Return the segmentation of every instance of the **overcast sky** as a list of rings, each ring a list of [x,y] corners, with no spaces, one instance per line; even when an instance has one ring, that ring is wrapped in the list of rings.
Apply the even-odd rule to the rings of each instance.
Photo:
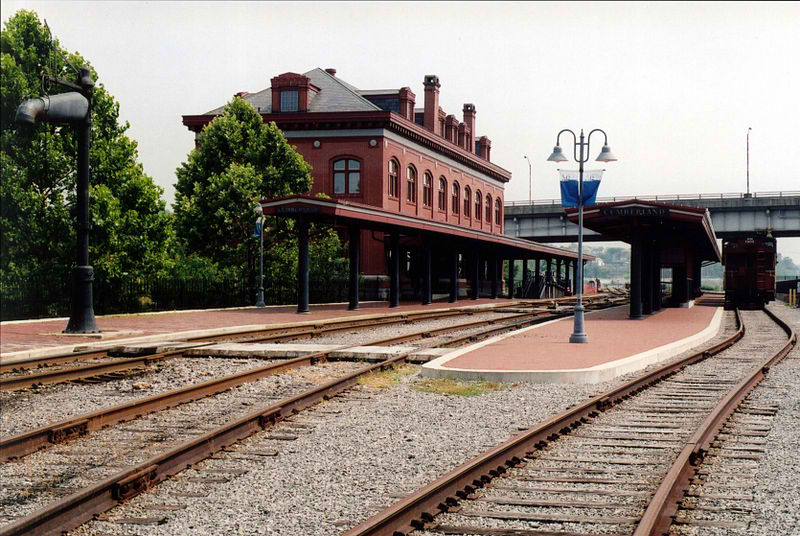
[[[34,9],[49,25],[63,47],[89,59],[99,74],[99,80],[120,103],[121,117],[132,124],[128,134],[138,142],[141,162],[172,203],[176,169],[193,146],[193,135],[181,123],[181,115],[202,113],[226,103],[236,91],[256,91],[268,87],[270,78],[285,71],[304,72],[316,67],[336,67],[337,76],[361,89],[411,87],[422,105],[424,74],[438,74],[441,84],[440,105],[460,120],[463,102],[477,105],[477,134],[490,136],[493,162],[514,173],[506,191],[506,200],[528,199],[528,155],[533,165],[533,199],[558,197],[557,165],[546,161],[560,129],[603,128],[619,161],[607,164],[599,196],[741,192],[746,190],[746,134],[750,126],[750,189],[754,192],[800,190],[800,172],[797,165],[800,81],[800,3],[522,3],[512,3],[158,2],[44,2],[3,0],[1,10],[4,23],[18,8]],[[800,239],[782,240],[778,250],[800,261]],[[592,160],[601,149],[601,136],[592,138]]]

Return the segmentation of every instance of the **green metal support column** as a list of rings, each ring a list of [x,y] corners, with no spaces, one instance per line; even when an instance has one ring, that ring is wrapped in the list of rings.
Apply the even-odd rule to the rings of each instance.
[[[399,268],[400,262],[399,233],[392,233],[390,240],[390,300],[389,307],[397,307],[399,304],[399,286],[400,272]]]
[[[352,226],[349,230],[349,303],[348,310],[359,310],[359,278],[360,256],[360,243],[361,233],[360,228],[356,226]]]
[[[309,226],[308,222],[302,221],[298,221],[298,302],[297,313],[303,314],[309,312],[309,249],[308,245],[309,233]]]

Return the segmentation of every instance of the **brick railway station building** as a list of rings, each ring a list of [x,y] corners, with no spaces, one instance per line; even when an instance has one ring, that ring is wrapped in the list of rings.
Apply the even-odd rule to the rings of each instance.
[[[440,82],[437,76],[425,75],[423,106],[417,107],[416,96],[408,86],[397,89],[360,90],[337,77],[335,69],[316,68],[303,74],[285,73],[271,79],[271,87],[254,93],[237,93],[260,113],[265,121],[274,122],[312,168],[313,187],[308,195],[261,202],[266,214],[299,218],[301,257],[303,263],[303,226],[310,221],[327,221],[346,231],[350,239],[351,271],[351,307],[357,307],[359,279],[380,290],[378,298],[388,293],[391,304],[396,304],[402,292],[429,304],[433,294],[446,294],[452,302],[460,296],[497,295],[502,259],[535,259],[538,276],[540,259],[547,263],[542,273],[563,273],[568,283],[570,260],[574,272],[576,253],[503,235],[504,188],[512,173],[491,162],[491,140],[477,134],[475,104],[463,104],[461,121],[439,107]],[[183,125],[198,134],[213,118],[223,113],[224,106],[200,115],[183,115]],[[330,200],[315,198],[323,192]]]

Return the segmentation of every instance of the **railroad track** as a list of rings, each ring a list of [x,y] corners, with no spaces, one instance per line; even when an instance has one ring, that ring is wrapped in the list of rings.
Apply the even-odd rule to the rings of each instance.
[[[755,315],[769,315],[776,327],[763,334],[753,330],[746,336],[739,311],[735,311],[739,330],[725,341],[672,364],[666,365],[579,405],[469,461],[349,531],[346,536],[388,535],[399,536],[418,530],[421,535],[461,534],[494,536],[606,534],[648,536],[668,533],[677,508],[716,436],[735,409],[774,364],[781,360],[796,343],[796,336],[788,326],[766,310]],[[787,343],[775,343],[781,330],[789,337]],[[730,347],[744,337],[739,352]],[[748,321],[756,319],[748,312]]]
[[[35,450],[85,436],[81,441],[104,435],[97,444],[81,445],[82,453],[108,453],[102,463],[95,463],[89,472],[85,468],[61,467],[57,473],[40,475],[34,484],[24,484],[26,496],[12,495],[6,498],[9,507],[21,502],[43,508],[0,529],[2,535],[34,533],[41,534],[55,533],[74,527],[234,443],[279,422],[301,410],[340,393],[357,384],[359,378],[374,371],[403,363],[415,349],[398,354],[383,362],[367,366],[351,363],[340,363],[345,369],[338,378],[324,382],[311,389],[304,389],[304,385],[293,385],[288,394],[279,390],[275,391],[281,399],[261,408],[253,409],[253,392],[245,392],[246,412],[240,407],[243,401],[228,393],[220,396],[232,396],[221,411],[211,414],[193,403],[173,410],[190,410],[177,420],[192,424],[193,430],[170,436],[162,429],[126,429],[124,433],[146,433],[151,439],[124,447],[124,440],[114,435],[116,428],[99,432],[100,428],[106,427],[186,402],[198,400],[293,367],[306,366],[324,359],[326,353],[322,352],[257,368],[238,375],[197,385],[68,420],[18,436],[0,444],[0,459],[17,461],[6,464],[2,476],[14,476],[15,467],[23,472],[26,481],[31,479],[23,457]],[[556,312],[531,312],[504,319],[504,324],[485,328],[461,337],[462,341],[476,340],[566,315],[564,310]],[[431,335],[432,330],[372,342],[372,345],[404,342],[415,336]],[[448,331],[464,330],[485,323],[499,323],[501,320],[488,320],[441,328]],[[168,440],[179,443],[165,453],[159,444]],[[55,460],[77,455],[57,452]],[[86,480],[102,480],[92,483]]]
[[[24,374],[14,374],[25,370],[46,368],[77,362],[111,357],[110,350],[78,352],[11,363],[0,363],[0,374],[8,374],[0,380],[0,391],[10,391],[69,382],[88,382],[109,381],[147,370],[154,364],[184,356],[185,348],[156,353],[154,347],[149,351],[143,345],[142,355],[120,358],[83,365],[71,366],[67,368]],[[440,310],[391,314],[376,318],[330,320],[314,324],[284,325],[253,329],[217,335],[180,338],[176,341],[190,344],[193,349],[221,342],[242,343],[268,342],[275,343],[293,340],[311,339],[334,333],[356,329],[366,329],[390,325],[408,324],[457,316],[503,312],[510,308],[520,308],[520,301],[491,307],[476,309],[455,308]],[[539,300],[539,302],[567,305],[574,303],[575,298],[568,297],[552,300]],[[594,300],[607,300],[603,295]],[[526,306],[537,302],[522,302]]]

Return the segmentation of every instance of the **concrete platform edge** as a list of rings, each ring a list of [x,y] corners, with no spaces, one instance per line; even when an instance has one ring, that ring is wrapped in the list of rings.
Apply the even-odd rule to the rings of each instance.
[[[30,359],[37,359],[86,350],[101,350],[129,344],[152,342],[174,342],[181,339],[229,334],[241,331],[280,327],[285,326],[312,326],[358,319],[362,320],[366,319],[390,316],[400,316],[411,313],[429,311],[432,310],[422,308],[386,314],[382,313],[369,313],[344,317],[335,317],[323,319],[292,322],[230,326],[186,331],[168,332],[138,337],[116,339],[93,342],[85,342],[10,352],[0,354],[0,361],[7,363],[16,363]],[[475,305],[457,305],[440,309],[467,310],[479,310],[485,308],[492,308],[493,304],[479,304]],[[517,300],[508,303],[524,303]],[[50,322],[51,318],[41,321]]]
[[[581,369],[537,370],[504,370],[444,368],[444,363],[478,348],[495,342],[514,334],[505,334],[468,347],[459,349],[421,366],[421,376],[433,378],[448,378],[477,381],[548,383],[571,384],[586,384],[607,381],[629,372],[640,370],[651,364],[666,360],[712,339],[717,335],[722,325],[723,308],[719,307],[716,311],[709,325],[698,333],[677,341],[630,356],[592,367]],[[571,318],[567,317],[526,328],[524,331]]]

